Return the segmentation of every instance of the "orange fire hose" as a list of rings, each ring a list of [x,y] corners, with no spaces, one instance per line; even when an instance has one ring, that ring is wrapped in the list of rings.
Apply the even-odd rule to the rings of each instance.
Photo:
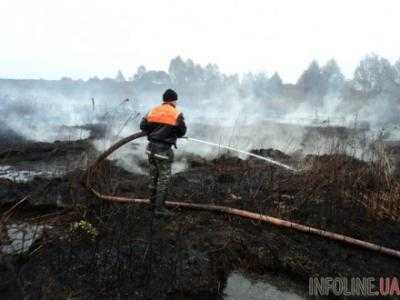
[[[400,251],[350,237],[332,232],[327,231],[304,225],[265,215],[239,209],[223,206],[190,203],[166,201],[166,206],[211,211],[240,216],[249,219],[266,222],[276,226],[290,228],[300,231],[316,235],[332,240],[338,241],[388,255],[393,257],[400,258]],[[100,199],[113,202],[124,203],[150,204],[149,199],[139,199],[106,195],[100,193],[93,188],[91,184],[91,178],[93,173],[101,162],[109,156],[113,152],[125,144],[138,138],[145,136],[144,132],[138,132],[123,139],[113,145],[99,156],[98,158],[88,170],[87,177],[87,187],[94,195]]]

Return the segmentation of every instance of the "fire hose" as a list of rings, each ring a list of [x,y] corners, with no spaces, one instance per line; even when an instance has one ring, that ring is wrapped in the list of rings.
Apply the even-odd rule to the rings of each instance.
[[[327,239],[341,242],[394,257],[400,258],[400,251],[375,244],[340,234],[319,229],[305,225],[261,214],[235,208],[223,206],[191,203],[182,202],[166,201],[165,206],[210,211],[239,216],[245,218],[265,222],[280,227],[290,228],[299,231],[320,236]],[[144,136],[147,135],[143,132],[138,132],[127,137],[119,141],[102,153],[88,169],[86,181],[86,186],[97,198],[111,202],[124,203],[150,204],[150,200],[106,195],[95,190],[92,186],[92,176],[100,164],[111,154],[119,148],[129,142]]]

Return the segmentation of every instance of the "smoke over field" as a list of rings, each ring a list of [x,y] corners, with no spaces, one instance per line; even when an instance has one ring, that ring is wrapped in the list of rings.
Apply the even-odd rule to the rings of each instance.
[[[157,300],[308,299],[318,292],[321,297],[400,296],[400,37],[398,33],[400,2],[395,0],[335,1],[306,0],[247,1],[243,0],[161,1],[98,0],[94,1],[15,0],[0,2],[0,299],[153,299]],[[160,105],[163,100],[176,102],[176,106]]]
[[[162,92],[170,86],[179,92],[179,104],[189,125],[188,135],[248,150],[255,148],[275,148],[285,152],[310,153],[325,153],[332,150],[332,143],[351,144],[351,152],[359,157],[366,149],[367,144],[376,139],[396,139],[398,135],[398,116],[400,105],[400,74],[399,61],[392,66],[386,59],[373,55],[363,58],[351,79],[345,79],[334,59],[321,67],[314,60],[295,84],[284,84],[278,73],[264,73],[236,75],[225,75],[219,71],[218,66],[210,64],[204,67],[178,57],[171,61],[168,72],[148,70],[143,66],[127,81],[120,72],[116,79],[99,79],[95,77],[87,81],[64,78],[59,81],[31,80],[0,80],[2,136],[12,136],[34,141],[74,140],[89,137],[88,124],[101,124],[105,127],[104,136],[93,141],[100,151],[107,147],[117,139],[137,131],[139,121],[151,106],[160,102]],[[206,157],[213,156],[220,152],[216,149],[180,142],[181,150]],[[122,161],[130,162],[132,152],[127,149],[115,155]],[[317,130],[317,128],[334,127],[338,130]],[[346,147],[342,146],[341,151],[350,151]],[[143,155],[141,149],[137,155]],[[340,135],[332,135],[334,131]]]
[[[399,190],[400,142],[398,114],[400,109],[400,62],[393,65],[383,58],[373,55],[363,59],[351,79],[345,79],[334,60],[321,67],[313,61],[295,84],[285,84],[277,73],[229,75],[221,73],[216,65],[201,66],[177,57],[171,61],[168,72],[147,70],[143,66],[127,81],[120,72],[115,79],[63,80],[0,80],[0,207],[2,214],[0,221],[0,289],[9,298],[38,297],[112,297],[178,299],[184,295],[220,299],[247,279],[237,275],[238,270],[262,276],[271,271],[282,274],[285,287],[295,277],[296,295],[303,295],[309,276],[395,277],[400,267],[398,258],[400,221]],[[190,139],[178,140],[168,200],[175,201],[174,217],[166,221],[145,206],[149,193],[148,163],[145,154],[146,139],[137,139],[125,145],[106,159],[93,164],[102,152],[121,139],[139,131],[139,122],[152,106],[159,103],[166,88],[174,88],[179,94],[178,107],[184,114]],[[270,216],[282,224],[302,224],[316,229],[297,232],[291,228],[278,228],[256,219],[247,220],[228,213],[232,208],[258,216]],[[338,237],[335,233],[359,239],[359,243],[341,245],[344,239],[324,240],[329,235]],[[388,248],[393,257],[352,246],[361,244],[380,250]],[[184,209],[188,207],[220,207],[219,212]],[[324,230],[322,236],[311,236],[317,229]],[[133,199],[140,204],[124,203]]]

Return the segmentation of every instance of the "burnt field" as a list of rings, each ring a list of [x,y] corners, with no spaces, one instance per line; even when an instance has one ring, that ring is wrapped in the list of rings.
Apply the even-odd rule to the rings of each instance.
[[[100,153],[93,147],[90,139],[42,143],[19,140],[1,147],[0,163],[15,172],[28,167],[35,171],[28,180],[18,180],[11,176],[0,178],[1,231],[0,292],[6,298],[78,298],[119,297],[164,299],[188,298],[221,299],[228,274],[236,270],[242,270],[255,274],[284,274],[306,287],[309,276],[388,277],[399,276],[400,264],[399,259],[292,230],[279,228],[268,224],[219,213],[185,209],[174,209],[174,217],[167,219],[156,219],[147,205],[133,204],[117,204],[97,199],[86,187],[86,168]],[[173,175],[169,200],[183,202],[221,205],[255,212],[346,235],[393,249],[400,249],[400,226],[399,179],[396,167],[399,147],[396,143],[385,146],[372,163],[342,154],[306,155],[290,155],[274,149],[254,149],[255,154],[266,156],[302,170],[294,173],[253,158],[240,159],[227,152],[209,160],[195,155],[186,155],[187,168]],[[94,181],[96,189],[105,194],[141,198],[148,198],[148,176],[126,171],[113,160],[106,160],[97,171]],[[17,238],[30,240],[29,246],[6,252],[5,247],[13,244],[11,233],[14,225],[23,222],[42,228],[34,237],[26,230]],[[138,164],[146,170],[146,160]],[[43,173],[40,165],[49,168]]]

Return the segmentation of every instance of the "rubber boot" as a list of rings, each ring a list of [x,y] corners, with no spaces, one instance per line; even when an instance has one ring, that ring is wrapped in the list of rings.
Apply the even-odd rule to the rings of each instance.
[[[161,197],[157,197],[156,200],[155,207],[155,211],[154,211],[156,216],[165,217],[170,217],[174,215],[174,213],[169,210],[165,207],[165,200]]]

